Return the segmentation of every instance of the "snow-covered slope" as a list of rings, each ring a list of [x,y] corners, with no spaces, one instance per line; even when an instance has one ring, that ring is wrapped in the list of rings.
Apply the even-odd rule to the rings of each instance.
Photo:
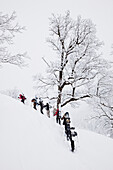
[[[64,133],[63,126],[59,126],[51,116],[50,120],[46,115],[42,115],[37,109],[37,111],[33,110],[31,106],[24,105],[24,104],[9,97],[0,94],[0,170],[65,170],[113,170],[113,163],[112,159],[113,151],[113,140],[107,137],[88,131],[77,129],[79,142],[77,145],[77,149],[73,154],[70,150],[69,145],[66,140]]]

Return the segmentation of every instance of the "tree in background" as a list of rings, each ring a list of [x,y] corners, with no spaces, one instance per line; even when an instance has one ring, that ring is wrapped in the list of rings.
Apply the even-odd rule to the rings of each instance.
[[[20,92],[20,90],[15,87],[16,88],[4,90],[0,90],[0,93],[11,97],[17,100]]]
[[[100,128],[101,126],[103,130],[104,135],[105,134],[109,134],[112,138],[113,136],[113,75],[113,71],[112,70],[106,71],[108,72],[103,71],[103,75],[102,73],[98,78],[97,82],[95,86],[95,94],[93,96],[92,100],[89,101],[92,105],[94,109],[95,112],[93,113],[92,118],[93,120],[96,119]],[[109,64],[109,68],[111,67]]]
[[[64,16],[59,15],[55,16],[54,13],[50,19],[50,35],[47,41],[51,46],[56,53],[53,58],[53,61],[48,62],[44,59],[47,65],[47,71],[45,75],[35,76],[34,79],[37,89],[44,94],[48,91],[50,91],[51,99],[56,99],[58,108],[60,103],[62,107],[69,103],[77,102],[78,101],[92,97],[95,93],[96,89],[95,82],[96,84],[98,79],[97,77],[102,74],[103,70],[107,70],[107,62],[103,59],[101,57],[98,53],[99,48],[101,47],[103,43],[99,41],[96,35],[96,30],[95,26],[90,19],[82,19],[79,15],[75,21],[71,19],[69,10]]]
[[[22,54],[20,54],[12,55],[8,50],[8,45],[9,45],[13,44],[13,40],[15,36],[16,33],[21,33],[25,28],[20,26],[18,23],[15,23],[16,16],[14,11],[10,17],[8,14],[4,15],[1,13],[0,14],[0,64],[7,63],[13,64],[19,66],[24,66],[25,64],[24,58],[26,57],[26,53]]]

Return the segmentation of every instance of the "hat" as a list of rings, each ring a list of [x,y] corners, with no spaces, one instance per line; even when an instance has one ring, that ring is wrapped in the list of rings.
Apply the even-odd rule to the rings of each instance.
[[[69,115],[69,112],[66,112],[65,115]]]

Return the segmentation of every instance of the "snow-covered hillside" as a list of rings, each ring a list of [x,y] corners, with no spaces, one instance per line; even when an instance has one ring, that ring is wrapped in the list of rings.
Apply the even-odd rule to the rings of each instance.
[[[113,170],[113,163],[112,159],[113,151],[113,139],[88,131],[77,129],[78,134],[78,138],[77,149],[73,154],[70,150],[69,142],[68,144],[65,138],[63,126],[56,124],[54,119],[51,114],[50,120],[46,115],[42,115],[38,110],[36,112],[30,105],[25,105],[19,101],[6,96],[0,94],[0,170],[65,170]]]

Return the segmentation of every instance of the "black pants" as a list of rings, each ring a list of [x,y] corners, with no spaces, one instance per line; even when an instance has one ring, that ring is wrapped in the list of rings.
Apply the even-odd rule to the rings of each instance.
[[[34,102],[33,107],[36,111],[37,110],[36,106],[36,102]]]
[[[71,151],[73,152],[75,148],[74,142],[71,138]]]
[[[21,99],[21,101],[23,104],[25,100],[23,99]]]
[[[56,122],[60,124],[61,126],[61,123],[60,116],[56,116]]]
[[[41,107],[40,106],[40,111],[43,115],[44,113],[43,112],[43,108]]]

